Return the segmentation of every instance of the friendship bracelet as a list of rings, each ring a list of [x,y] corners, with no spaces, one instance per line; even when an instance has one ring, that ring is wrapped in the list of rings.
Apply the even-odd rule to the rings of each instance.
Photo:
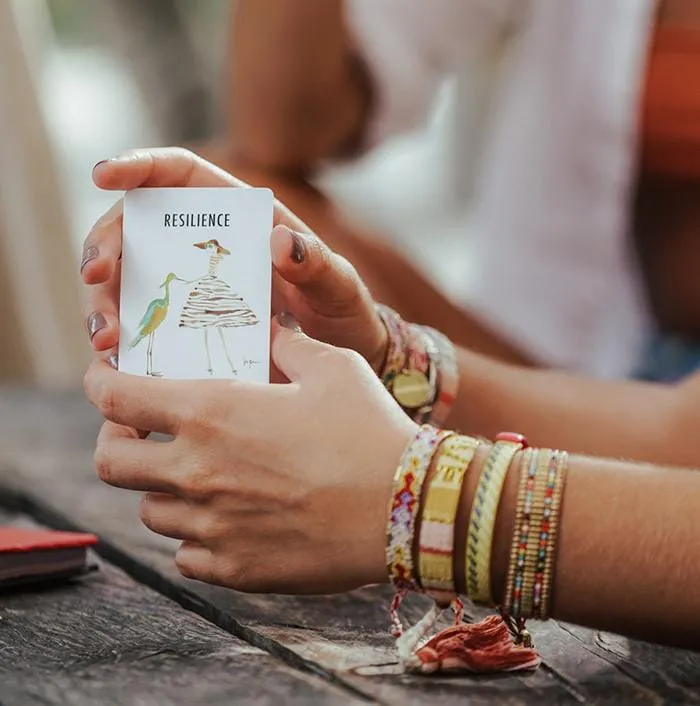
[[[516,517],[503,608],[502,613],[520,624],[527,618],[547,619],[554,571],[554,562],[557,546],[559,519],[568,458],[567,453],[545,449],[541,449],[524,456],[520,479]]]
[[[522,569],[522,590],[520,606],[521,615],[525,618],[532,618],[535,592],[541,592],[541,572],[538,576],[538,559],[540,550],[542,525],[545,508],[545,499],[548,469],[554,457],[554,452],[550,449],[539,449],[537,466],[535,472],[532,500],[529,516],[530,531],[527,542],[524,565]]]
[[[456,593],[453,570],[453,555],[455,535],[455,521],[459,503],[463,481],[476,451],[480,445],[480,441],[471,437],[455,435],[444,440],[437,453],[435,473],[429,484],[423,509],[419,541],[419,571],[420,583],[424,591],[441,606],[449,605],[456,597]]]
[[[521,617],[522,585],[526,552],[529,535],[532,529],[531,520],[531,512],[534,493],[534,486],[539,452],[535,449],[526,449],[522,457],[517,499],[513,536],[503,604],[503,612],[518,621]]]
[[[393,490],[388,513],[386,558],[389,577],[397,591],[420,590],[413,563],[413,545],[416,521],[423,484],[434,455],[440,443],[453,433],[441,431],[424,424],[419,430],[404,452],[394,477]]]
[[[482,469],[473,501],[467,533],[466,564],[466,577],[467,595],[472,601],[487,605],[493,605],[490,573],[492,548],[497,509],[507,473],[513,459],[518,452],[528,446],[525,438],[519,434],[503,433],[498,435]]]
[[[533,617],[543,620],[547,620],[551,595],[554,572],[554,563],[558,546],[558,533],[561,504],[568,465],[568,454],[564,452],[560,451],[555,453],[548,469],[546,491],[544,501],[543,519],[540,529],[540,550],[538,555],[537,576],[533,600]]]

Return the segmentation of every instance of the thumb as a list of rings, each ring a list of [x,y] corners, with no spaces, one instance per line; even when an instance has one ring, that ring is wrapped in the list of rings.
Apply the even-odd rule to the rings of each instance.
[[[295,286],[302,295],[313,302],[313,310],[317,313],[328,317],[352,315],[364,296],[369,297],[369,293],[354,267],[347,260],[331,250],[323,241],[314,234],[295,231],[284,225],[278,225],[272,232],[271,240],[272,262],[277,273],[287,282]]]
[[[273,322],[271,334],[271,355],[273,364],[292,382],[300,382],[302,378],[319,372],[319,362],[335,350],[332,346],[313,339],[306,335],[292,315],[285,312],[278,315]]]

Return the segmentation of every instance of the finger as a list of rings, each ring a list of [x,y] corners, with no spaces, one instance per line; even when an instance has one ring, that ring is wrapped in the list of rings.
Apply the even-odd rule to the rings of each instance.
[[[143,524],[157,534],[176,539],[194,541],[197,537],[191,522],[192,515],[186,502],[179,498],[169,494],[149,492],[142,499],[140,507],[140,517]]]
[[[117,262],[113,279],[107,283],[95,285],[88,288],[84,306],[86,329],[93,349],[97,351],[104,351],[118,346],[120,331],[119,308],[119,291],[121,263]]]
[[[105,421],[100,431],[100,435],[107,434],[114,434],[118,436],[123,436],[123,438],[144,439],[148,437],[151,432],[136,429],[117,424],[110,421]],[[118,362],[116,354],[112,354],[107,358],[105,358],[111,367],[113,367],[116,371]],[[115,430],[109,428],[113,426]]]
[[[134,150],[104,161],[98,162],[93,169],[93,182],[100,188],[107,190],[128,190],[141,187],[211,187],[224,186],[245,187],[249,185],[194,153],[179,147],[168,147]],[[298,230],[308,230],[304,222],[277,200],[275,204],[274,220],[275,224],[283,224]]]
[[[172,471],[176,466],[176,458],[171,443],[158,442],[145,439],[133,438],[132,431],[116,425],[105,425],[99,435],[95,453],[95,466],[97,474],[102,481],[110,485],[130,490],[145,491],[154,491],[173,494],[179,491],[176,474]]]
[[[138,429],[176,435],[179,427],[179,411],[191,409],[193,403],[193,389],[190,384],[179,381],[162,380],[125,374],[115,371],[106,361],[98,359],[91,363],[84,379],[84,388],[89,401],[109,420],[121,425]]]
[[[82,278],[85,284],[97,284],[109,281],[115,274],[115,268],[121,256],[122,245],[123,203],[121,199],[95,223],[84,242],[80,270]]]
[[[271,357],[274,364],[279,370],[284,375],[292,382],[298,382],[307,375],[319,374],[330,358],[340,354],[342,350],[318,341],[305,335],[294,318],[290,314],[283,313],[277,317],[272,326],[271,351]]]
[[[93,169],[93,181],[97,187],[108,190],[128,190],[141,187],[205,187],[228,186],[247,186],[243,182],[191,152],[182,148],[174,147],[133,150],[97,164]]]
[[[178,549],[175,556],[175,562],[178,569],[184,577],[194,579],[213,584],[217,583],[216,576],[217,575],[214,556],[209,549],[197,543],[184,541]]]
[[[285,281],[294,285],[309,301],[309,306],[317,313],[326,316],[352,316],[356,311],[360,303],[369,296],[365,286],[353,266],[346,260],[332,251],[316,236],[310,233],[300,233],[280,224],[274,228],[271,238],[271,253],[274,268]]]
[[[120,425],[110,421],[105,421],[102,426],[98,435],[97,443],[108,442],[119,440],[137,439],[141,438],[137,430],[131,427]]]

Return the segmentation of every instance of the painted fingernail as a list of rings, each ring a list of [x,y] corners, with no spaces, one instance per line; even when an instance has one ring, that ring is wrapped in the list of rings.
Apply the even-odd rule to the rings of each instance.
[[[107,362],[113,369],[118,370],[118,355],[113,353],[109,357]]]
[[[91,341],[98,332],[104,328],[107,324],[105,317],[100,312],[92,312],[87,319],[87,328],[89,335]]]
[[[283,312],[278,314],[277,318],[280,325],[285,328],[290,329],[296,332],[302,332],[302,328],[296,319],[293,315],[287,312]]]
[[[292,236],[292,251],[291,256],[293,261],[298,264],[302,263],[305,259],[306,251],[305,243],[300,234],[295,231],[290,229]]]
[[[82,257],[80,268],[81,273],[86,265],[91,261],[97,258],[99,254],[99,249],[95,246],[90,246],[84,250]]]

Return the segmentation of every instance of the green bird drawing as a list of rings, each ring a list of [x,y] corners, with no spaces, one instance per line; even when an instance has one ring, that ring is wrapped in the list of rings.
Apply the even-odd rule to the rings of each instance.
[[[144,315],[138,326],[138,333],[129,344],[129,349],[133,349],[141,343],[144,339],[148,339],[146,372],[147,376],[161,377],[162,373],[153,370],[152,355],[155,332],[167,317],[170,303],[170,286],[173,281],[187,281],[170,272],[160,286],[166,290],[163,297],[153,299],[148,306]]]

